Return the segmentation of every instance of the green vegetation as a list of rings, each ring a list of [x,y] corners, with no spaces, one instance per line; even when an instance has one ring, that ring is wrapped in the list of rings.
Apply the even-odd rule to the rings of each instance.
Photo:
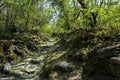
[[[75,58],[77,59],[76,63],[79,63],[79,61],[85,62],[90,61],[94,62],[95,59],[95,65],[98,61],[99,62],[98,58],[102,59],[104,55],[100,53],[104,53],[104,50],[107,50],[106,47],[109,46],[112,51],[118,55],[119,49],[114,46],[120,42],[120,12],[119,14],[120,8],[120,0],[0,0],[0,62],[3,63],[14,61],[18,58],[20,58],[20,59],[36,55],[38,52],[40,56],[40,51],[43,46],[43,52],[46,44],[48,48],[48,54],[46,59],[45,64],[42,68],[44,70],[47,64],[54,64],[54,60],[56,63],[56,60],[62,59],[70,61]],[[53,37],[56,43],[57,42],[56,44],[51,47],[50,41]],[[103,49],[103,52],[99,52],[99,49]],[[94,53],[99,53],[96,57]],[[57,73],[53,71],[55,73],[52,73],[57,75]],[[47,42],[48,40],[49,44],[48,46]],[[91,56],[95,58],[91,59]],[[105,53],[110,52],[109,50]],[[71,60],[69,60],[69,55],[70,57]],[[104,57],[105,59],[109,57]],[[116,49],[111,49],[111,48],[115,48]]]
[[[6,38],[11,37],[18,35],[22,32],[23,33],[24,31],[24,33],[28,32],[32,31],[30,32],[36,33],[41,28],[47,24],[48,24],[49,21],[53,13],[53,9],[50,7],[48,6],[47,8],[47,4],[45,0],[33,0],[35,1],[31,0],[1,0],[0,3],[0,12],[1,10],[0,17],[1,15],[0,20],[0,24],[1,28],[0,26],[1,33],[0,37],[2,38]]]

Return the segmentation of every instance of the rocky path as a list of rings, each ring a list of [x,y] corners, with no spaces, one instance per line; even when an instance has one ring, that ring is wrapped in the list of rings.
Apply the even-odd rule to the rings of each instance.
[[[6,74],[0,74],[0,78],[1,76],[0,80],[2,79],[3,80],[40,80],[39,76],[38,75],[38,74],[42,68],[43,64],[44,66],[45,59],[49,50],[52,46],[53,44],[54,46],[54,41],[55,43],[54,39],[50,39],[50,40],[41,45],[38,51],[38,52],[31,56],[29,56],[25,58],[19,59],[19,58],[14,61],[15,62],[8,63],[7,62],[4,66],[3,72]]]

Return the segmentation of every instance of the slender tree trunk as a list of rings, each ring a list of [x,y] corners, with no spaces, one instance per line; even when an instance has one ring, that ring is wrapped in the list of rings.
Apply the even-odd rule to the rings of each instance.
[[[7,29],[9,25],[9,9],[7,7],[7,12],[5,21],[6,27]]]
[[[92,27],[96,27],[97,25],[96,26],[97,22],[97,18],[98,14],[97,12],[90,12],[90,15],[92,16],[85,16],[85,19],[86,17],[89,21],[89,23],[88,24]],[[86,14],[88,9],[89,9],[89,7],[85,2],[85,0],[78,0],[79,3],[83,9],[83,15],[85,15]]]

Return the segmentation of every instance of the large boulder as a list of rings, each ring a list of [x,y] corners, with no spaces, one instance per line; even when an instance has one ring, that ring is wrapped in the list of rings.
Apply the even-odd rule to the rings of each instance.
[[[108,66],[106,66],[107,72],[113,75],[113,76],[120,77],[120,56],[116,57],[113,57],[110,59],[109,60]]]
[[[115,44],[117,45],[104,47],[103,48],[96,50],[92,53],[91,54],[89,57],[89,62],[93,65],[97,67],[98,69],[103,70],[104,70],[106,74],[106,72],[109,74],[116,77],[120,77],[120,44]]]

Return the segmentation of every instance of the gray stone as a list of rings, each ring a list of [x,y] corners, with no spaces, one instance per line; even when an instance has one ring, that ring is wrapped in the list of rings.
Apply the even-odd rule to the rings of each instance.
[[[110,46],[104,47],[100,49],[94,51],[92,55],[91,55],[89,59],[90,59],[89,62],[93,64],[91,65],[95,65],[101,72],[109,74],[116,77],[120,77],[120,43],[117,44],[113,46]],[[103,72],[104,71],[106,72]]]
[[[11,64],[10,63],[6,63],[4,66],[4,72],[10,72],[11,68]]]
[[[60,71],[69,72],[73,71],[75,66],[71,63],[69,63],[65,61],[61,61],[55,64],[55,69]]]
[[[120,56],[116,56],[118,57],[113,57],[106,59],[101,59],[98,61],[96,61],[98,62],[93,64],[98,68],[99,71],[100,69],[100,72],[104,73],[103,74],[107,74],[106,73],[116,77],[120,77]],[[92,63],[91,65],[93,65]],[[93,66],[92,68],[94,68]],[[98,59],[99,59],[99,58],[98,57]],[[104,72],[104,71],[105,71],[106,72]]]
[[[109,58],[117,55],[120,54],[120,44],[117,44],[113,46],[104,47],[100,49],[96,50],[95,54],[100,58]]]
[[[109,73],[117,77],[120,77],[120,56],[116,57],[112,57],[109,61],[108,67],[107,70]],[[106,65],[106,67],[107,67],[107,66]]]

